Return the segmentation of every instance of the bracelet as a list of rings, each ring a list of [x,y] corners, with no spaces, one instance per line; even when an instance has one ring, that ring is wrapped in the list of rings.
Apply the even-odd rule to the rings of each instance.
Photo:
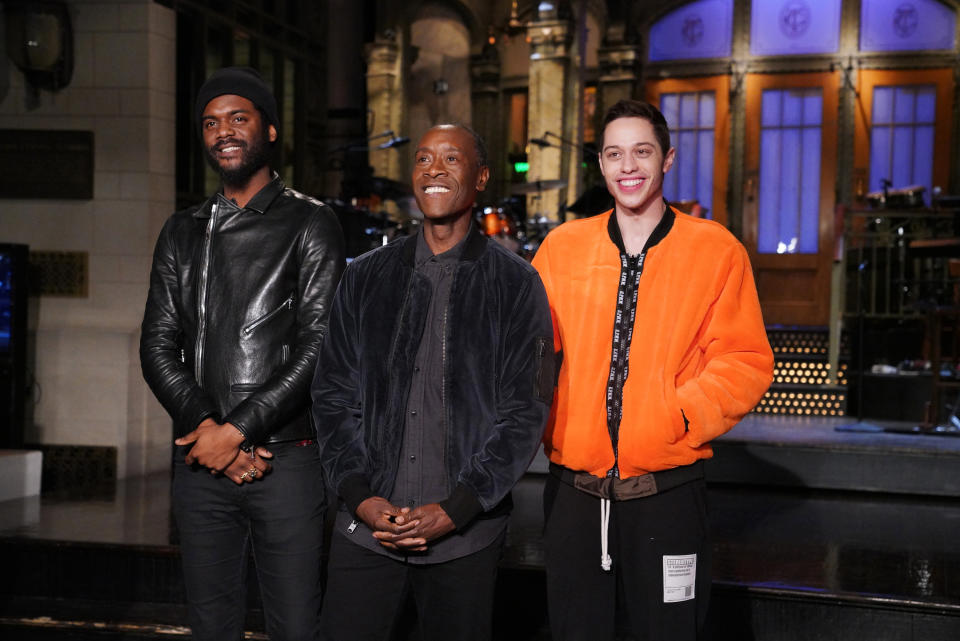
[[[254,446],[240,429],[234,426],[237,431],[244,437],[243,441],[238,446],[241,451],[249,454],[253,450]]]

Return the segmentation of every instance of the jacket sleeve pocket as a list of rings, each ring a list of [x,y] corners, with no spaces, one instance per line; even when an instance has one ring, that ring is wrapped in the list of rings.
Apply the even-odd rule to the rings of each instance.
[[[552,345],[552,338],[538,337],[535,342],[535,352],[534,356],[536,377],[535,384],[535,393],[537,399],[547,404],[552,402],[557,373],[556,360]]]

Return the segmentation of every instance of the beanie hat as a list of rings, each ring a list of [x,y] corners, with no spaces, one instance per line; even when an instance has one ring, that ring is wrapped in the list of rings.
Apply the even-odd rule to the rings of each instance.
[[[266,114],[266,125],[272,124],[279,132],[279,124],[277,103],[272,92],[261,76],[255,69],[248,67],[226,67],[213,72],[203,85],[199,88],[195,105],[196,122],[201,126],[203,113],[208,103],[213,99],[221,95],[229,94],[236,95],[246,98]]]

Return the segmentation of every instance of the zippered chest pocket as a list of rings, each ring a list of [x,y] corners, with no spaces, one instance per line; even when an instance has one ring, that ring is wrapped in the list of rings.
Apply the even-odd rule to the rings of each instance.
[[[295,293],[292,293],[276,308],[270,311],[243,327],[241,331],[245,336],[250,334],[263,325],[267,323],[287,310],[293,310],[295,299]]]

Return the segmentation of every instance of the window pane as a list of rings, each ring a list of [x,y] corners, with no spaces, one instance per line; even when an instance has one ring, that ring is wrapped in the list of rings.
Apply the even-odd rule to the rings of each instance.
[[[917,94],[916,121],[926,123],[935,123],[935,114],[936,92],[935,87],[918,87]]]
[[[922,185],[929,188],[932,184],[932,162],[934,143],[934,126],[922,126],[915,129],[914,144],[914,170],[911,184],[916,185]],[[929,189],[924,198],[929,202]]]
[[[665,93],[660,96],[660,107],[672,132],[672,140],[677,153],[673,166],[664,179],[664,196],[669,200],[695,200],[705,207],[710,208],[712,201],[713,177],[713,144],[716,100],[713,92],[685,92],[681,93]],[[706,217],[711,218],[713,213],[707,212]]]
[[[713,166],[713,131],[701,131],[698,135],[698,142],[697,185],[696,192],[698,200],[705,208],[712,210],[712,189],[713,182],[712,178]],[[708,210],[707,217],[713,217]]]
[[[890,166],[891,150],[891,130],[886,127],[874,127],[871,138],[871,151],[869,191],[877,191],[882,190],[882,179],[890,180],[892,175]]]
[[[803,100],[804,104],[803,109],[804,114],[803,123],[809,125],[819,126],[822,121],[822,95],[819,93],[807,92]]]
[[[762,118],[761,123],[763,127],[773,126],[781,125],[781,109],[782,91],[768,91],[763,92],[761,112],[762,110]]]
[[[803,168],[801,194],[800,242],[797,250],[801,253],[818,253],[818,236],[820,185],[821,144],[821,132],[819,127],[806,129],[803,131],[802,158]]]
[[[711,92],[703,92],[700,94],[699,117],[699,125],[704,128],[710,127],[714,127],[715,121],[715,95]]]
[[[893,88],[887,87],[876,87],[874,90],[873,105],[873,124],[889,123],[892,122],[893,104]]]
[[[691,128],[697,126],[698,105],[697,94],[693,93],[686,93],[681,95],[681,104],[679,124],[681,128]]]
[[[870,152],[870,192],[883,190],[883,179],[889,180],[891,189],[899,189],[912,186],[923,186],[925,190],[924,198],[929,204],[929,197],[932,187],[932,172],[936,111],[936,88],[929,85],[905,85],[890,87],[875,87],[871,121]]]
[[[894,103],[894,123],[908,123],[913,121],[914,117],[914,104],[915,92],[911,90],[903,88],[897,88],[895,92]]]
[[[761,133],[759,189],[758,250],[763,253],[814,253],[818,251],[819,205],[821,151],[822,95],[819,89],[793,90],[784,91],[770,90],[763,93],[761,109],[764,115]],[[782,121],[773,113],[776,105],[783,105]]]
[[[678,140],[678,156],[677,160],[680,164],[678,176],[679,183],[678,196],[681,200],[689,200],[696,197],[695,185],[697,156],[696,145],[696,133],[692,131],[681,131]]]
[[[672,131],[679,126],[679,106],[680,94],[673,93],[669,94],[663,94],[661,97],[661,103],[660,107],[661,111]]]
[[[781,132],[777,128],[761,132],[761,150],[759,186],[758,250],[763,253],[776,253],[779,228],[779,220],[776,214],[779,208],[779,193],[773,189],[767,189],[766,186],[775,184],[780,172],[780,150]]]
[[[788,91],[784,93],[783,100],[782,125],[798,125],[803,123],[803,96],[798,92]]]

